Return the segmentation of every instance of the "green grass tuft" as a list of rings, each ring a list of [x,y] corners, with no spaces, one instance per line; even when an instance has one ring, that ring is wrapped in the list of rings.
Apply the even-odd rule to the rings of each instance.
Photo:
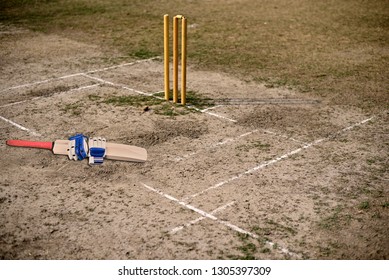
[[[198,93],[193,91],[187,91],[186,98],[186,104],[194,107],[201,110],[204,109],[214,106],[215,104],[213,100],[207,97],[205,97]],[[163,97],[164,97],[164,93],[163,92],[159,92],[159,93],[154,94],[154,96]],[[174,100],[173,99],[173,91],[171,90],[169,95],[170,97],[170,101]],[[179,90],[178,95],[179,99],[178,102],[180,103],[181,94]]]
[[[115,97],[110,97],[104,100],[103,102],[107,104],[110,104],[116,106],[131,106],[135,107],[150,106],[162,104],[163,100],[157,99],[150,96],[113,96]]]
[[[364,201],[360,203],[358,207],[359,209],[366,210],[370,208],[370,202],[368,201]]]
[[[159,54],[150,50],[144,49],[143,48],[134,52],[132,56],[139,59],[147,59],[155,57],[159,56],[157,55]]]

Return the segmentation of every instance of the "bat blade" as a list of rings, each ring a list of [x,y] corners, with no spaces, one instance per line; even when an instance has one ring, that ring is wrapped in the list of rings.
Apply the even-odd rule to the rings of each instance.
[[[124,161],[139,162],[145,162],[147,159],[147,153],[146,149],[140,147],[129,145],[120,144],[112,143],[106,143],[106,153],[105,157],[108,159]],[[43,142],[20,140],[9,140],[5,143],[10,146],[25,147],[47,149],[52,150],[53,154],[64,155],[68,155],[69,140],[57,140],[53,142]]]
[[[147,159],[147,153],[146,149],[140,147],[128,145],[112,143],[107,143],[106,146],[106,157],[109,159],[115,160],[128,161],[145,162]]]
[[[119,144],[106,142],[106,153],[105,157],[108,159],[124,161],[139,162],[145,162],[147,159],[147,153],[146,149],[140,147],[129,145]],[[68,153],[69,140],[57,140],[54,142],[53,153],[56,154],[67,155]]]

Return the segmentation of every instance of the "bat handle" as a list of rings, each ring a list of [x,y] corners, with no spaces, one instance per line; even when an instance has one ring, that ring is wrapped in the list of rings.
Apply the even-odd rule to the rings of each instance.
[[[18,140],[8,140],[7,139],[6,144],[10,146],[23,147],[35,148],[52,150],[53,148],[54,143],[52,142],[42,142],[36,141]]]

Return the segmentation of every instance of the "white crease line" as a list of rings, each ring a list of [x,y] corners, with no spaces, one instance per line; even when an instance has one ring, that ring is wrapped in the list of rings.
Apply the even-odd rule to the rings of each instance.
[[[134,65],[139,63],[146,62],[159,58],[160,57],[156,57],[152,58],[143,60],[138,60],[133,62],[121,64],[114,66],[93,70],[90,71],[77,73],[63,76],[44,80],[15,86],[1,90],[0,89],[0,93],[11,90],[20,88],[27,87],[40,84],[47,83],[58,80],[65,79],[91,73],[101,72],[117,68]]]
[[[286,135],[280,134],[272,131],[266,130],[262,130],[266,133],[281,137],[292,141],[297,143],[306,145],[308,143],[295,139],[290,137]]]
[[[204,216],[202,216],[185,224],[181,226],[179,226],[175,228],[170,231],[170,234],[174,234],[182,230],[187,227],[189,227],[205,219],[206,217]],[[233,201],[214,210],[210,213],[213,215],[224,210],[229,207],[236,203]]]
[[[163,100],[164,98],[159,97],[149,93],[144,92],[131,88],[128,87],[124,85],[114,83],[97,77],[94,77],[90,75],[87,74],[90,74],[95,73],[100,71],[104,71],[107,69],[117,68],[121,66],[114,66],[112,67],[99,70],[90,71],[83,73],[79,73],[67,76],[52,79],[43,81],[41,82],[36,82],[38,83],[49,82],[58,79],[62,79],[66,77],[77,76],[81,76],[106,84],[116,87],[120,87],[127,90],[146,96],[150,96],[159,99]],[[214,113],[210,112],[207,111],[212,108],[201,110],[193,106],[187,106],[187,107],[212,116],[230,121],[235,123],[238,121],[233,119]],[[136,63],[129,64],[131,63],[127,64],[122,65],[124,66],[131,65]],[[31,85],[34,85],[32,84],[26,84],[28,85],[17,86],[19,87]],[[153,59],[143,60],[145,61],[149,61],[156,58],[151,58]],[[222,106],[222,105],[218,106],[216,106],[213,108]],[[14,88],[10,88],[8,89],[12,89]],[[16,88],[18,87],[13,87]],[[2,92],[1,90],[0,93]]]
[[[265,133],[271,134],[280,137],[297,142],[297,143],[306,145],[307,144],[303,142],[289,137],[285,135],[279,134],[268,130],[256,129],[255,130],[248,132],[233,138],[228,138],[225,140],[216,143],[205,149],[207,150],[221,146],[229,143],[238,141],[241,138],[248,136],[261,130]],[[177,162],[191,157],[203,151],[199,150],[198,151],[186,154],[182,156],[177,156],[174,160]]]
[[[0,93],[10,90],[26,87],[27,87],[40,84],[52,82],[52,81],[64,79],[73,77],[78,76],[79,76],[83,73],[75,73],[77,74],[73,74],[60,77],[54,78],[49,79],[35,82],[21,85],[16,86],[1,90]]]
[[[372,117],[367,119],[355,124],[350,126],[343,129],[339,132],[337,134],[341,133],[342,132],[350,130],[367,122],[371,121],[374,117],[374,116]]]
[[[223,107],[223,105],[217,105],[215,106],[201,110],[203,112],[204,112],[215,109],[221,107]]]
[[[232,122],[237,122],[237,120],[231,119],[217,114],[208,112],[209,110],[213,110],[220,107],[223,107],[223,105],[216,105],[216,106],[208,108],[201,110],[194,107],[192,107],[196,110],[200,111],[200,112],[209,114],[215,116],[219,118],[223,118],[228,120]],[[297,142],[301,144],[307,144],[302,141],[297,140],[293,138],[291,138],[285,135],[280,134],[267,130],[263,130],[264,132],[278,136],[288,139],[293,140],[291,141]]]
[[[16,123],[12,121],[1,116],[0,115],[0,119],[1,119],[10,124],[18,128],[31,134],[35,136],[42,136],[42,135],[31,130]],[[74,91],[81,90],[98,86],[98,84],[94,84],[96,85],[91,85],[74,89],[68,90],[70,91],[58,92],[60,93],[64,93]],[[26,101],[22,101],[4,105],[0,107],[1,108],[13,105],[19,104],[25,102],[29,101],[28,100]],[[33,98],[36,99],[41,97],[36,97],[38,98]]]
[[[14,122],[1,116],[0,115],[0,119],[1,119],[10,124],[18,128],[31,134],[35,136],[41,136],[41,134],[35,132]]]
[[[221,224],[235,231],[249,236],[253,238],[258,239],[260,238],[257,234],[247,231],[237,226],[230,223],[230,222],[218,219],[217,217],[210,213],[208,213],[189,204],[183,201],[181,201],[170,195],[166,194],[143,183],[141,183],[143,186],[149,190],[154,192],[172,201],[177,203],[182,206],[197,213],[206,218],[208,218]],[[297,258],[301,258],[300,256],[294,253],[289,251],[288,249],[279,247],[280,252]],[[273,242],[265,241],[267,245],[272,247],[273,249],[275,244]]]
[[[127,66],[131,66],[140,63],[151,61],[156,59],[160,57],[158,56],[159,57],[155,57],[147,59],[139,60],[132,62],[112,66],[103,68],[101,69],[93,70],[85,72],[84,74],[89,74],[106,71],[109,70],[120,68]]]
[[[82,74],[82,76],[83,76],[90,79],[95,80],[101,83],[107,84],[116,87],[120,87],[127,90],[143,95],[147,96],[151,96],[155,97],[152,94],[143,92],[138,90],[136,90],[132,88],[130,88],[124,85],[114,83],[100,78],[91,76],[86,74]]]
[[[202,191],[183,199],[186,201],[203,194],[213,189],[219,188],[246,175],[257,171],[274,164],[278,162],[302,151],[320,143],[333,137],[343,132],[350,130],[367,122],[373,119],[373,117],[367,119],[345,128],[339,131],[328,137],[319,139],[305,145],[299,148],[271,160],[263,162],[259,165],[252,168],[244,172],[230,178],[224,181],[218,183]]]
[[[74,88],[69,90],[56,92],[51,95],[50,97],[54,95],[67,93],[75,91],[78,91],[95,87],[99,86],[101,84],[92,84],[94,85],[85,86],[77,88]],[[27,102],[32,101],[43,98],[43,96],[39,96],[37,97],[33,97],[35,98],[20,101],[7,104],[0,106],[0,108],[3,108],[20,104]]]
[[[12,34],[10,35],[17,34],[25,33],[28,31],[19,30],[15,30],[17,31],[0,31],[0,34]]]
[[[15,102],[6,104],[5,105],[1,105],[0,108],[3,108],[12,106],[24,103],[31,101],[33,101],[41,98],[43,97],[36,97],[29,99]]]
[[[104,80],[100,78],[91,76],[87,74],[84,73],[80,75],[82,75],[82,76],[87,78],[90,79],[97,81],[101,83],[106,84],[113,86],[117,86],[115,84],[106,80]]]
[[[224,140],[212,145],[208,148],[206,150],[218,147],[219,146],[221,146],[231,142],[235,142],[239,140],[239,139],[250,135],[254,133],[259,131],[257,128],[256,130],[250,131],[233,138],[228,138]],[[188,158],[201,152],[199,149],[198,151],[194,152],[178,157],[175,158],[175,161],[179,162],[180,161]]]
[[[238,121],[218,114],[206,111],[204,113],[209,115],[217,117],[223,119],[228,120],[228,121],[236,123]]]
[[[191,105],[187,105],[186,107],[192,109],[193,109],[199,112],[203,113],[219,118],[227,120],[231,122],[237,123],[236,122],[238,121],[215,113],[209,112],[208,111],[208,110],[213,109],[217,107],[222,107],[223,105],[216,106],[211,108],[204,109],[200,109],[196,107]]]
[[[219,105],[211,108],[201,109],[199,109],[194,106],[188,106],[189,108],[193,108],[195,110],[212,116],[223,119],[228,120],[228,121],[236,123],[238,121],[215,113],[209,112],[207,111],[213,109],[220,107],[223,107],[223,105]]]

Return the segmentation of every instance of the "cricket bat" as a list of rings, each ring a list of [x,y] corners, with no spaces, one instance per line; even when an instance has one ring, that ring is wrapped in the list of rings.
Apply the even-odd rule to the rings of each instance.
[[[106,152],[105,156],[107,159],[124,161],[139,162],[145,162],[147,159],[147,151],[143,148],[135,146],[121,144],[111,143],[106,142]],[[21,147],[35,148],[51,150],[54,154],[63,155],[68,155],[69,140],[57,140],[53,142],[25,141],[27,140],[7,140],[6,144],[10,146]]]

